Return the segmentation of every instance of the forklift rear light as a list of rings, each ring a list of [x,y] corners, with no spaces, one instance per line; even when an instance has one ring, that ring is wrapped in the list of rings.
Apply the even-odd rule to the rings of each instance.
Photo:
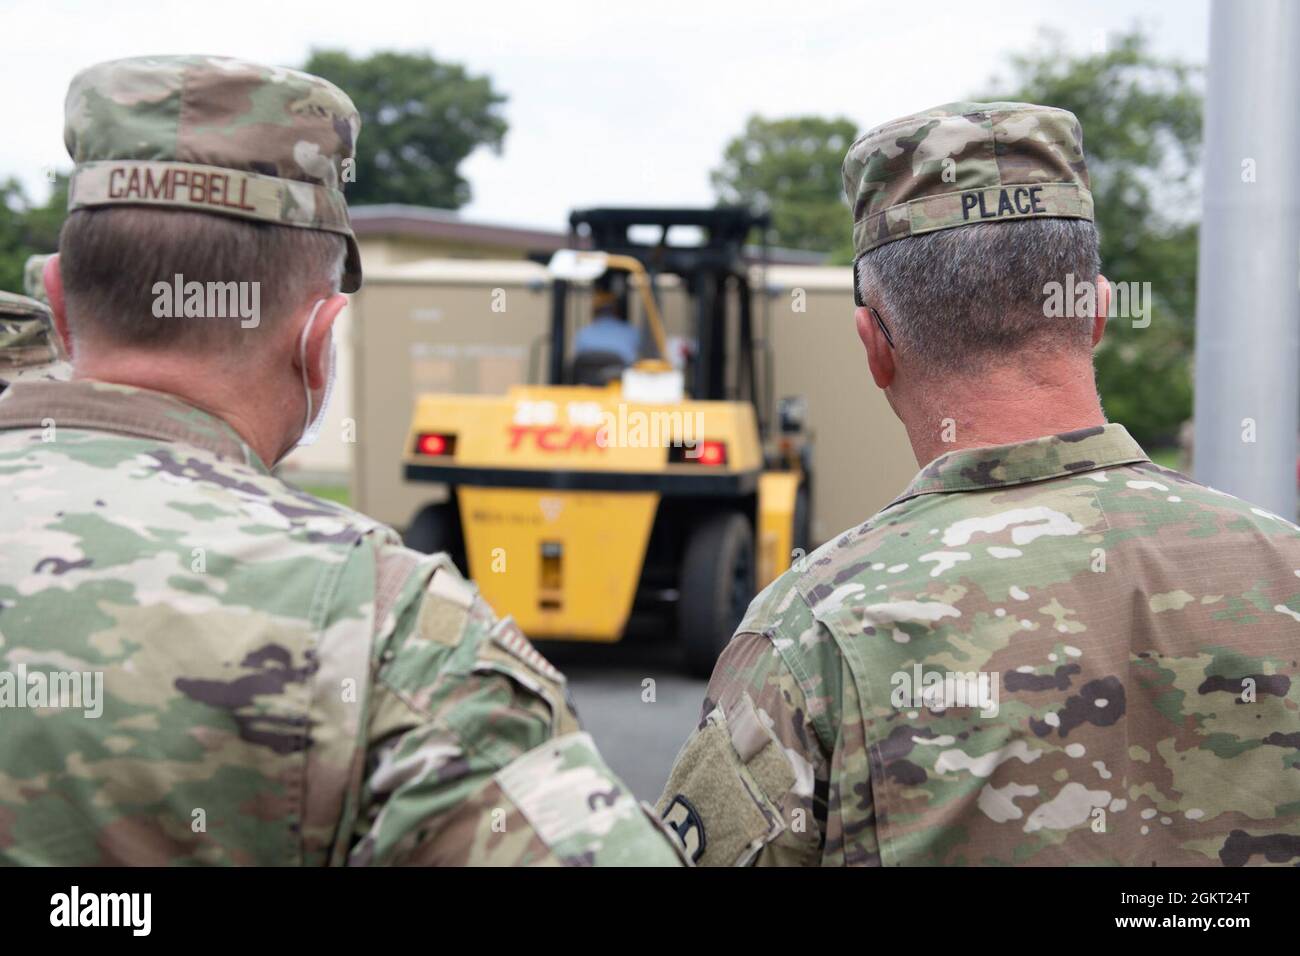
[[[436,433],[421,433],[417,436],[416,447],[417,453],[429,456],[444,456],[453,454],[456,436]]]
[[[689,463],[711,466],[724,466],[727,462],[727,448],[725,442],[717,441],[702,441],[692,446],[675,446],[671,447],[670,464]]]
[[[715,441],[704,441],[701,447],[699,457],[699,462],[704,465],[716,466],[725,465],[727,461],[726,447],[724,443]]]

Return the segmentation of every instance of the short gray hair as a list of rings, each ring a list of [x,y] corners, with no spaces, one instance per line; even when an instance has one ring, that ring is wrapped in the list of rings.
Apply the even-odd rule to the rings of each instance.
[[[1048,318],[1045,314],[1046,286],[1053,282],[1065,284],[1071,274],[1075,283],[1094,282],[1099,271],[1098,233],[1092,221],[1061,218],[1039,218],[1007,222],[976,224],[904,238],[872,249],[860,258],[858,272],[862,301],[876,302],[899,350],[931,373],[949,375],[977,370],[995,356],[1024,350],[1087,348],[1090,344],[1091,317]]]

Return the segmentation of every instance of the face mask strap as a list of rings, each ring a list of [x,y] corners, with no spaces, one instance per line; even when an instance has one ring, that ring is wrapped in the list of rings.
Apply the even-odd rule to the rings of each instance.
[[[895,350],[895,343],[889,330],[877,310],[873,306],[869,311],[882,334],[885,338],[891,350]]]
[[[853,286],[854,302],[857,307],[867,307],[861,295],[860,271],[859,267],[861,256],[853,258]],[[873,306],[869,310],[876,324],[886,340],[891,350],[895,350],[895,344],[891,333],[877,310]]]
[[[313,421],[313,401],[307,373],[307,346],[308,336],[320,309],[327,300],[322,299],[317,301],[308,320],[300,336],[299,349],[299,356],[302,369],[302,379],[304,388],[306,412],[302,431],[304,435],[309,432]]]

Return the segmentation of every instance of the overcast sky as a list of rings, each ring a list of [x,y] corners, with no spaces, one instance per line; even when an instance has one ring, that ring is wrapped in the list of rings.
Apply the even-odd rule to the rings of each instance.
[[[1106,32],[1141,25],[1157,51],[1203,65],[1207,50],[1208,0],[1029,0],[876,2],[657,0],[651,3],[481,0],[367,0],[343,3],[229,0],[220,2],[0,0],[1,176],[17,175],[34,195],[45,196],[44,169],[70,167],[62,142],[62,107],[67,84],[77,70],[96,61],[142,54],[211,52],[291,67],[301,65],[312,47],[338,47],[360,55],[381,49],[424,50],[488,75],[508,99],[509,131],[502,156],[480,150],[463,167],[475,194],[464,215],[483,220],[562,228],[570,208],[598,204],[672,205],[713,202],[708,173],[749,115],[843,114],[864,127],[987,89],[993,75],[1004,75],[1007,53],[1031,49],[1041,26],[1058,29],[1080,53],[1092,49]]]

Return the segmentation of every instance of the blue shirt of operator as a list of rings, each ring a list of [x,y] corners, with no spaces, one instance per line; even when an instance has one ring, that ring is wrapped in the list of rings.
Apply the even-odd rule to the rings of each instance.
[[[610,353],[617,356],[627,365],[632,365],[638,358],[641,338],[639,330],[612,311],[602,311],[595,316],[591,322],[577,331],[574,342],[575,353]]]

